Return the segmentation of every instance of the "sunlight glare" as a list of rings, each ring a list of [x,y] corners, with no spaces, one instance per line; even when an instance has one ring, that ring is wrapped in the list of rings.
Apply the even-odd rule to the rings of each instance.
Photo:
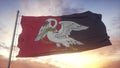
[[[79,68],[79,67],[90,68],[88,67],[96,68],[96,63],[98,66],[98,62],[100,62],[101,58],[101,56],[97,54],[90,52],[80,52],[82,53],[78,53],[64,54],[54,55],[42,57],[40,57],[36,60],[36,61],[50,64],[55,65],[62,68],[69,68],[67,67],[72,68],[72,67]],[[37,61],[39,60],[38,59],[43,59],[41,60]]]

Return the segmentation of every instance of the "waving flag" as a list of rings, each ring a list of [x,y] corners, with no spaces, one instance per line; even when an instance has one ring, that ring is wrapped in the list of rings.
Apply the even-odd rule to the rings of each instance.
[[[109,39],[109,37],[106,32],[106,28],[104,24],[101,20],[101,14],[91,13],[93,12],[88,11],[83,13],[78,13],[69,15],[57,16],[42,16],[38,17],[28,16],[22,16],[21,22],[22,28],[22,32],[19,37],[18,44],[18,46],[20,49],[18,56],[19,57],[26,57],[41,56],[54,54],[63,53],[79,52],[82,51],[89,50],[105,46],[110,45],[111,45],[111,43]]]

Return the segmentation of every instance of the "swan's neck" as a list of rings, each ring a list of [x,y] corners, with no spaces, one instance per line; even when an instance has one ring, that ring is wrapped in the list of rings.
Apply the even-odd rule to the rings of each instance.
[[[49,26],[53,28],[56,28],[57,24],[57,20],[53,18],[51,18],[47,20],[49,22]],[[55,24],[53,26],[52,24],[52,20]]]

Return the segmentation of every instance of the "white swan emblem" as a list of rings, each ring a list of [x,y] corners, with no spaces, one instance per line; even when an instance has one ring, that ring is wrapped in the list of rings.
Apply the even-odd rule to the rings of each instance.
[[[43,27],[42,25],[39,31],[37,37],[36,35],[35,41],[39,41],[40,40],[46,36],[47,36],[49,40],[57,44],[55,45],[58,47],[62,46],[61,45],[66,47],[70,47],[70,45],[85,45],[83,43],[74,39],[70,37],[69,38],[70,33],[72,30],[77,31],[79,31],[88,29],[88,27],[86,26],[80,25],[72,21],[63,21],[57,22],[57,20],[53,18],[48,18],[50,19],[47,19],[43,25]],[[61,26],[62,27],[58,30],[57,31],[56,27],[59,23]],[[52,21],[54,21],[54,25],[52,25]]]

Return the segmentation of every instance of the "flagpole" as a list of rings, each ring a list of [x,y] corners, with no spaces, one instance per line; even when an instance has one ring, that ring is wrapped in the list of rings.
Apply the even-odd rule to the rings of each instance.
[[[10,68],[11,61],[13,48],[15,36],[17,25],[18,18],[19,14],[19,10],[18,9],[16,16],[15,24],[13,34],[11,45],[9,56],[8,64],[8,68]]]

